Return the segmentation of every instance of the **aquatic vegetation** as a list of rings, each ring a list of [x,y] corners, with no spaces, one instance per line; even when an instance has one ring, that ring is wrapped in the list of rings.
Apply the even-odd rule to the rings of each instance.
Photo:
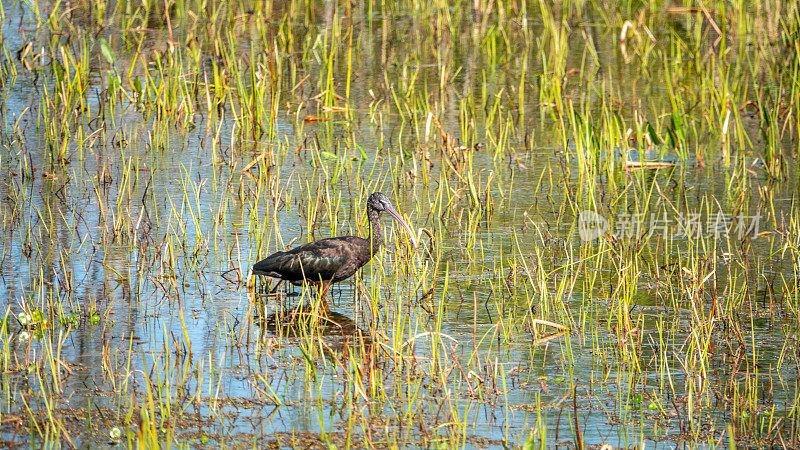
[[[284,2],[136,2],[11,0],[0,4],[2,52],[0,56],[0,189],[2,294],[0,438],[5,445],[251,446],[424,447],[669,446],[713,447],[772,446],[797,447],[800,366],[798,359],[800,229],[796,163],[800,125],[800,7],[779,2],[709,2],[679,6],[657,2]],[[331,316],[308,313],[315,291],[261,282],[250,297],[244,283],[253,263],[278,250],[334,235],[368,235],[365,198],[376,191],[388,192],[412,225],[420,246],[409,245],[397,227],[385,229],[386,249],[351,279],[333,287]]]

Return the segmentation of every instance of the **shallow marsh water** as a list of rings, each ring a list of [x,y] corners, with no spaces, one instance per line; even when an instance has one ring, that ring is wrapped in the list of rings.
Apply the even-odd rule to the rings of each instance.
[[[651,448],[798,445],[797,135],[796,47],[786,44],[798,29],[797,5],[785,7],[778,24],[764,7],[715,4],[711,12],[659,5],[615,7],[536,4],[391,7],[366,4],[249,3],[154,6],[80,2],[70,6],[4,0],[0,202],[3,218],[0,300],[5,307],[0,438],[7,444],[340,447],[600,446]],[[313,305],[314,292],[294,288],[295,296],[270,296],[262,279],[253,295],[244,287],[250,265],[274,251],[334,234],[366,235],[365,198],[376,189],[391,194],[398,209],[420,233],[420,248],[390,225],[386,248],[357,276],[332,289],[337,321],[349,323],[345,332],[305,321],[276,328],[266,322],[292,305]],[[600,233],[586,237],[587,210],[601,216]],[[662,168],[633,169],[629,161],[667,162]],[[747,69],[765,58],[769,69]],[[725,20],[722,42],[713,32]]]

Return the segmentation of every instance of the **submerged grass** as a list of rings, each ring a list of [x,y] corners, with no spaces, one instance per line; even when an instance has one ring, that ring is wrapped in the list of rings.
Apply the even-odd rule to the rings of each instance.
[[[1,5],[0,99],[3,219],[0,436],[4,444],[83,446],[106,442],[145,446],[450,447],[592,445],[780,446],[798,448],[798,219],[796,180],[800,11],[793,3],[714,2],[677,6],[655,2],[617,4],[524,2],[452,4],[253,2],[40,3],[8,1]],[[393,192],[396,205],[417,229],[418,250],[400,233],[360,274],[332,291],[336,314],[324,317],[313,291],[259,283],[251,299],[244,286],[252,263],[274,251],[335,234],[366,235],[365,198],[373,191]]]

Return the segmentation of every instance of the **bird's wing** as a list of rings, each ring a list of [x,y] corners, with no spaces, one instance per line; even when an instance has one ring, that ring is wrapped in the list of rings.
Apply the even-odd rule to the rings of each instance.
[[[285,252],[278,252],[257,263],[253,267],[253,273],[266,275],[291,281],[297,281],[305,279],[310,281],[331,280],[339,269],[348,262],[349,252],[347,248],[347,240],[339,238],[329,238],[305,244]]]

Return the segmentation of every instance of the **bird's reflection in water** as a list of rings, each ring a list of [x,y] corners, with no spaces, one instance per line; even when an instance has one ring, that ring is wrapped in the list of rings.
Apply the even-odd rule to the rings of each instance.
[[[348,341],[352,344],[371,344],[370,334],[359,327],[353,319],[343,314],[333,311],[324,312],[321,308],[316,308],[312,305],[301,305],[294,307],[279,306],[277,310],[269,312],[267,308],[257,308],[255,322],[260,325],[263,330],[285,337],[301,337],[313,334],[328,337],[338,337],[342,338],[343,343]]]
[[[332,311],[321,314],[312,307],[306,306],[300,306],[271,313],[258,319],[262,326],[267,330],[284,336],[297,337],[308,334],[315,331],[324,336],[353,336],[361,334],[366,335],[364,331],[360,329],[352,319],[342,314]]]
[[[270,290],[268,286],[261,292],[252,291],[251,306],[255,312],[252,320],[261,330],[261,340],[270,334],[283,338],[299,338],[298,344],[302,347],[306,337],[317,337],[317,349],[329,356],[334,356],[336,360],[352,356],[354,350],[369,360],[373,359],[377,349],[372,334],[359,327],[353,319],[343,314],[330,310],[326,312],[316,297],[302,300],[300,306],[291,306],[293,297],[303,297],[304,294],[280,289],[282,282]]]

